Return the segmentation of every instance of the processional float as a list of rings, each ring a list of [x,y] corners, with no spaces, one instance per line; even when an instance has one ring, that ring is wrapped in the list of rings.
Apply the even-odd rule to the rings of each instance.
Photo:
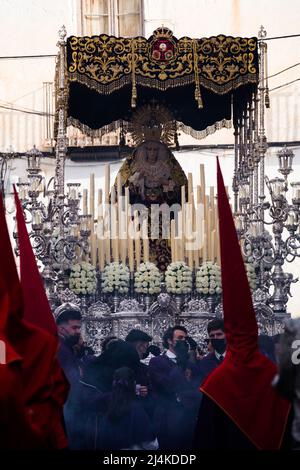
[[[200,164],[200,182],[195,187],[191,174],[186,177],[172,152],[179,148],[178,135],[182,131],[199,139],[224,127],[234,127],[234,163],[232,207],[249,277],[261,331],[271,334],[280,329],[282,320],[286,315],[287,297],[293,277],[281,269],[284,259],[298,256],[299,237],[296,233],[299,226],[300,183],[294,183],[294,197],[290,205],[285,197],[293,154],[286,149],[280,153],[280,168],[284,178],[265,179],[265,157],[267,146],[264,124],[265,106],[269,107],[265,30],[261,28],[258,39],[224,36],[194,39],[187,37],[177,39],[167,27],[160,27],[150,37],[120,38],[104,34],[90,37],[66,37],[65,28],[61,29],[55,77],[56,103],[55,129],[56,141],[56,167],[53,190],[43,189],[49,204],[40,204],[38,152],[34,149],[29,156],[29,192],[21,183],[20,190],[24,209],[32,213],[31,238],[38,258],[44,264],[43,275],[53,308],[66,301],[80,303],[84,313],[84,324],[88,341],[98,351],[101,338],[109,334],[124,336],[130,328],[138,327],[150,333],[158,343],[163,329],[175,322],[181,321],[200,342],[206,335],[206,325],[211,318],[222,314],[218,220],[214,187],[206,191],[204,166]],[[82,195],[82,210],[79,184],[65,183],[65,162],[67,154],[67,126],[79,128],[82,132],[96,138],[110,131],[119,132],[121,152],[129,142],[130,149],[115,181],[110,183],[110,166],[105,164],[105,188],[95,188],[95,177],[91,174],[89,197],[86,189]],[[271,203],[267,202],[265,192],[266,182],[271,196]],[[283,243],[282,234],[284,227],[289,233]],[[272,226],[273,234],[266,230],[266,223]],[[266,221],[266,211],[271,215],[271,222]]]

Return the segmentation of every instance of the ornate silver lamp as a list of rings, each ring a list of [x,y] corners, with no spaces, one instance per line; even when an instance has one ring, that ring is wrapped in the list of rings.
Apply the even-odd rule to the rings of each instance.
[[[300,182],[288,183],[288,177],[293,170],[292,166],[294,157],[292,150],[285,147],[277,153],[279,166],[277,171],[282,174],[284,178],[276,177],[272,179],[265,177],[265,181],[270,197],[270,202],[262,202],[245,207],[243,212],[246,223],[247,229],[241,230],[241,214],[236,213],[236,220],[238,233],[243,242],[244,254],[254,262],[260,271],[260,287],[266,290],[273,289],[268,301],[278,319],[287,316],[287,305],[291,283],[297,282],[293,275],[284,271],[283,266],[285,262],[292,262],[295,258],[300,256],[300,235],[296,232],[299,228],[300,194]],[[288,200],[288,192],[292,189],[291,204]],[[272,234],[266,230],[267,226],[271,229]]]
[[[65,271],[75,262],[88,254],[89,250],[90,223],[91,215],[79,215],[79,206],[81,196],[79,192],[80,183],[67,183],[67,195],[58,193],[58,185],[51,189],[54,177],[47,184],[41,173],[40,165],[42,154],[35,147],[27,153],[28,168],[27,166],[28,182],[18,183],[19,195],[24,211],[26,222],[32,226],[29,234],[37,259],[43,263],[43,269],[42,273],[50,299],[54,297],[57,288],[65,286],[67,280],[64,276]],[[17,232],[13,235],[17,240]]]

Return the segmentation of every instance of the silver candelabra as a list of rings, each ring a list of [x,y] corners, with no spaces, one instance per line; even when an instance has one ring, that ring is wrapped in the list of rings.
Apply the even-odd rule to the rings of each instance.
[[[74,262],[87,256],[89,252],[89,238],[91,231],[90,223],[91,215],[79,215],[80,196],[80,183],[68,183],[66,195],[60,191],[53,177],[47,183],[41,172],[40,162],[42,155],[35,147],[27,153],[27,172],[28,176],[27,181],[18,183],[19,196],[24,211],[26,224],[30,225],[29,235],[36,257],[43,265],[42,274],[50,297],[54,294],[58,285],[66,285],[65,273]],[[17,233],[13,232],[17,241]]]
[[[269,202],[262,197],[258,203],[251,202],[250,186],[246,181],[239,187],[239,210],[235,215],[237,230],[241,240],[245,257],[258,268],[260,288],[267,291],[273,290],[268,299],[269,304],[278,318],[285,317],[287,313],[287,305],[291,284],[297,281],[292,274],[284,271],[283,266],[285,262],[293,262],[296,257],[300,257],[300,236],[299,231],[300,215],[300,182],[289,183],[288,178],[293,170],[292,166],[294,155],[290,149],[286,147],[277,153],[279,165],[278,172],[283,176],[270,179],[266,176],[264,178],[269,195]],[[291,189],[292,195],[288,197]]]

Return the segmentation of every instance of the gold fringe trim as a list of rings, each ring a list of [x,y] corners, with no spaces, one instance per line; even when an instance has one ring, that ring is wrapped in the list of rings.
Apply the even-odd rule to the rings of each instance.
[[[122,127],[129,125],[130,124],[126,121],[118,120],[114,121],[109,124],[102,127],[98,129],[93,129],[86,125],[82,123],[78,120],[72,117],[68,117],[67,122],[67,126],[72,126],[80,130],[83,134],[93,138],[100,138],[105,135],[111,132],[115,132],[119,131]]]
[[[104,85],[77,72],[67,74],[69,82],[77,82],[87,87],[96,91],[100,94],[108,95],[113,93],[132,83],[132,78],[130,75],[126,75],[115,81]],[[225,84],[217,84],[204,77],[201,77],[201,85],[205,88],[217,94],[225,94],[238,88],[241,86],[249,84],[257,84],[258,76],[256,75],[247,74],[247,75],[238,77]],[[195,83],[195,79],[192,75],[184,77],[169,79],[163,82],[159,81],[160,80],[135,75],[135,85],[138,85],[156,89],[160,91],[165,91],[170,88],[175,88]]]
[[[111,132],[118,132],[122,127],[126,132],[130,133],[131,125],[128,121],[119,120],[113,121],[113,122],[98,129],[93,129],[74,118],[69,117],[67,121],[67,126],[72,126],[80,130],[83,134],[93,138],[100,138],[105,135]],[[177,123],[177,127],[178,131],[181,131],[188,135],[189,135],[198,140],[204,139],[206,137],[213,134],[217,131],[223,128],[227,128],[228,129],[232,128],[232,121],[224,119],[213,124],[202,130],[195,130],[191,127],[186,125],[178,120]]]
[[[217,131],[223,128],[231,129],[232,127],[232,121],[230,120],[224,119],[222,120],[217,122],[212,125],[209,126],[203,130],[196,130],[191,127],[186,125],[181,122],[177,122],[178,126],[178,131],[182,131],[186,134],[191,136],[196,139],[199,140],[206,138],[208,135],[212,135],[213,134]]]

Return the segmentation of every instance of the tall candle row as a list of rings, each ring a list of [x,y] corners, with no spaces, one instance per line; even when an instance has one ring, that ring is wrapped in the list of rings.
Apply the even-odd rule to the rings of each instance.
[[[184,185],[181,189],[181,211],[178,216],[178,223],[172,220],[171,227],[171,241],[170,241],[172,257],[172,261],[186,261],[191,268],[197,268],[202,263],[208,261],[216,262],[220,263],[219,230],[218,227],[217,202],[215,195],[214,187],[209,187],[209,195],[206,194],[205,175],[204,165],[200,164],[200,183],[196,188],[196,194],[194,194],[193,178],[191,173],[188,174],[188,182],[187,195]]]
[[[106,164],[104,168],[104,191],[97,189],[97,205],[95,209],[95,175],[91,173],[89,190],[83,189],[83,214],[91,214],[90,261],[102,271],[107,263],[114,261],[127,263],[132,273],[141,263],[150,261],[150,256],[148,232],[149,228],[147,219],[140,221],[137,211],[132,218],[128,188],[122,188],[121,174],[117,176],[116,185],[111,187],[110,174],[110,165]],[[220,263],[220,254],[217,203],[214,187],[210,187],[207,195],[204,164],[200,164],[200,184],[194,188],[192,174],[188,173],[188,185],[181,188],[181,210],[177,213],[176,220],[171,221],[169,242],[171,253],[172,261],[186,261],[191,268],[196,268],[202,263],[208,261],[215,261]]]

